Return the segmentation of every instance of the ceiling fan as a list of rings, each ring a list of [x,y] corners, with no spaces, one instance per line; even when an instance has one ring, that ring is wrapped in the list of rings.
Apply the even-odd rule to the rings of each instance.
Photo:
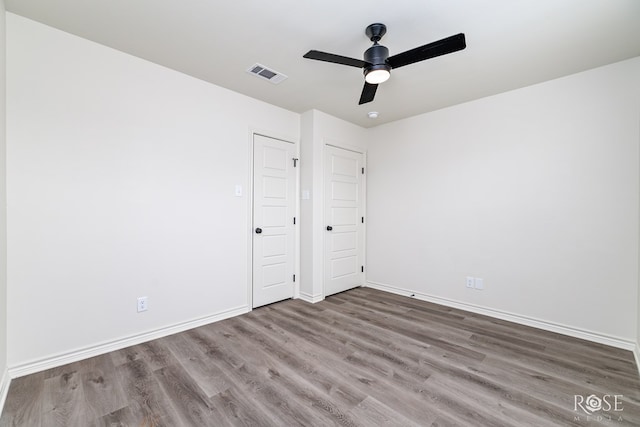
[[[373,23],[366,28],[365,33],[374,44],[364,52],[364,60],[356,59],[315,50],[311,50],[302,57],[306,58],[345,65],[364,69],[365,82],[359,102],[359,105],[373,101],[378,84],[385,82],[390,76],[391,70],[396,68],[465,49],[466,45],[465,37],[463,33],[451,36],[404,52],[390,57],[388,48],[378,43],[386,32],[386,25],[379,23]]]

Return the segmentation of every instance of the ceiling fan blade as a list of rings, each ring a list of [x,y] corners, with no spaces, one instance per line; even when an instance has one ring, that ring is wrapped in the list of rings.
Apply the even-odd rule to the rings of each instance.
[[[365,82],[359,102],[359,106],[360,105],[373,101],[374,99],[378,84],[372,84]]]
[[[322,52],[315,50],[311,50],[303,56],[304,58],[317,60],[355,67],[360,68],[364,68],[367,64],[365,61],[357,59],[351,58],[329,53]]]
[[[393,69],[439,56],[465,49],[466,45],[465,37],[463,33],[455,35],[404,52],[387,58],[387,62]]]

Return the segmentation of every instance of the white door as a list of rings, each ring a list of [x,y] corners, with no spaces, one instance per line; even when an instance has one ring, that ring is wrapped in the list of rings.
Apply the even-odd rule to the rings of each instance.
[[[325,296],[344,291],[364,284],[364,196],[363,192],[364,162],[364,154],[329,146],[325,146],[325,153],[324,189],[325,195],[325,244],[324,267],[325,271],[324,290]]]
[[[295,249],[295,240],[296,176],[294,166],[295,149],[294,144],[254,134],[253,228],[253,308],[294,297]]]

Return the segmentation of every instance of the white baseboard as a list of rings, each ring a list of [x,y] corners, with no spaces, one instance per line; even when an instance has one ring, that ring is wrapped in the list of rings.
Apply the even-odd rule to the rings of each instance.
[[[299,297],[304,301],[315,304],[325,299],[321,294],[316,295],[312,295],[301,291]]]
[[[0,378],[0,414],[2,414],[4,406],[8,392],[11,380],[7,369],[5,368]]]
[[[636,344],[633,350],[634,358],[635,356],[636,367],[640,375],[640,343],[636,343]]]
[[[574,337],[635,352],[637,361],[640,355],[637,344],[633,341],[617,337],[604,335],[599,333],[542,320],[507,312],[448,299],[425,294],[382,283],[368,281],[366,286],[376,289],[404,296],[407,296],[445,306],[459,309],[500,319],[544,330]]]
[[[250,311],[249,306],[241,306],[212,315],[203,317],[166,327],[94,345],[36,360],[9,367],[8,371],[10,378],[16,378],[85,359],[103,354],[177,333],[246,313]]]

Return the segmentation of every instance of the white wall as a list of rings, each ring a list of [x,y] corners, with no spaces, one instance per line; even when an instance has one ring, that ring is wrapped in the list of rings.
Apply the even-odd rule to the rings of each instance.
[[[369,146],[368,250],[368,279],[371,285],[401,292],[414,292],[424,298],[488,309],[494,314],[516,314],[522,321],[535,320],[609,342],[630,347],[637,339],[639,178],[640,58],[634,59],[393,123],[376,128]],[[486,290],[472,290],[465,288],[465,276],[483,277]]]
[[[6,120],[5,109],[6,105],[5,86],[6,61],[5,60],[5,7],[4,0],[0,0],[0,413],[1,413],[8,384],[7,365],[7,320],[6,313],[7,309],[6,290],[7,285],[6,276],[6,158]]]
[[[329,115],[317,110],[311,110],[303,114],[301,120],[301,191],[309,191],[310,199],[301,201],[301,298],[311,302],[316,302],[324,299],[323,280],[323,255],[325,228],[323,202],[324,204],[324,147],[328,144],[366,153],[366,140],[367,130],[361,127]]]
[[[7,14],[8,191],[8,364],[15,369],[68,354],[184,322],[248,308],[249,198],[233,196],[236,183],[249,190],[251,128],[294,140],[298,139],[300,116],[12,14]],[[136,297],[149,296],[149,312],[136,314]]]

